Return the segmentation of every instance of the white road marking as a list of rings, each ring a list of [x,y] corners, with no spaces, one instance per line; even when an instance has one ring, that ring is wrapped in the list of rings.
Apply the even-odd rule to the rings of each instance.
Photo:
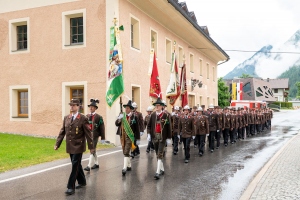
[[[23,175],[17,176],[10,178],[2,180],[0,180],[0,183],[2,183],[18,179],[34,175],[49,171],[55,169],[70,165],[72,164],[70,163],[65,163],[67,164],[63,164],[53,167],[52,167],[45,169],[34,172],[28,173]],[[122,148],[121,150],[119,150],[111,152],[105,154],[99,155],[96,157],[101,157],[117,153],[122,152]],[[143,147],[148,145],[146,144],[142,145],[139,145],[139,147]],[[84,159],[81,161],[86,161],[90,159],[88,158]]]

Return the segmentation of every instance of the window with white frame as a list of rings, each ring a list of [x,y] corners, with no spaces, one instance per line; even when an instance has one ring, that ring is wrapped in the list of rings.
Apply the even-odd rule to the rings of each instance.
[[[203,63],[202,59],[199,59],[199,64],[200,72],[200,76],[203,76]]]
[[[190,54],[190,72],[194,73],[194,58],[193,54]]]
[[[166,45],[165,43],[166,53],[165,51],[166,55],[166,61],[167,63],[171,63],[172,61],[172,44],[171,40],[167,39],[166,40]]]
[[[9,87],[10,93],[10,117],[11,121],[30,121],[31,119],[31,103],[30,90],[30,86],[28,85],[20,85],[16,86],[11,86]]]
[[[140,50],[140,23],[138,19],[134,17],[131,17],[131,22],[130,26],[131,36],[130,34],[131,46],[132,48]]]
[[[21,53],[25,53],[29,52],[30,48],[30,33],[29,18],[19,18],[21,19],[17,19],[9,20],[9,48],[10,54]]]
[[[86,9],[79,9],[81,10],[77,10],[67,11],[62,13],[62,45],[63,49],[74,48],[78,48],[85,47],[86,45]]]
[[[209,67],[210,69],[209,63],[206,64],[207,72],[207,79],[209,79],[210,71]]]

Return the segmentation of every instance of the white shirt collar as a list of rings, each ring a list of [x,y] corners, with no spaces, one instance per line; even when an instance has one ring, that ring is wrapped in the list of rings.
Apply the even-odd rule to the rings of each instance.
[[[73,119],[76,119],[79,113],[78,112],[74,114],[72,114]]]
[[[156,114],[159,115],[164,111],[158,112],[156,110]]]
[[[91,115],[95,115],[96,113],[97,112],[93,112],[92,114],[91,112]]]

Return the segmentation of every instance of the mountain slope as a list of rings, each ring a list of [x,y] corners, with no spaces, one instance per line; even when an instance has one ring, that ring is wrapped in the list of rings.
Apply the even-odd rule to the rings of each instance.
[[[289,96],[293,98],[295,98],[297,94],[297,87],[295,85],[296,82],[300,81],[300,65],[296,65],[292,67],[291,67],[279,76],[278,78],[289,78]]]

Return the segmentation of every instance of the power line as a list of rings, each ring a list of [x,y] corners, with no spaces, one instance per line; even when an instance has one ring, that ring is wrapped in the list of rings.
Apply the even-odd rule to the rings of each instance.
[[[276,53],[277,55],[277,53],[286,54],[300,54],[300,52],[295,52],[279,51],[272,52],[270,51],[261,51],[245,50],[227,50],[223,49],[224,51],[239,52],[254,53],[268,53],[272,54]],[[196,48],[194,49],[205,50],[218,50],[218,49],[202,48]],[[188,48],[192,48],[194,47],[190,47]]]

